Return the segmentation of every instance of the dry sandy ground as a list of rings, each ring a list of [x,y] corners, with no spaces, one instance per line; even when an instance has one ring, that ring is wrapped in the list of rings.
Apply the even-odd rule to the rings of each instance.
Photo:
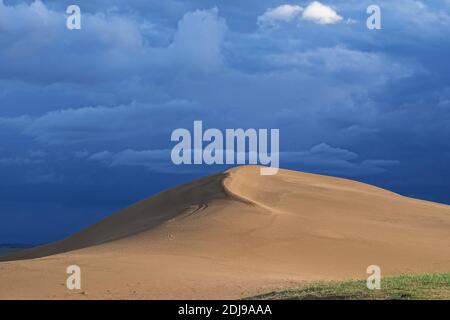
[[[296,282],[323,279],[365,278],[367,265],[380,265],[383,274],[450,271],[450,206],[407,198],[382,189],[349,180],[282,170],[275,176],[261,176],[256,165],[236,168],[159,194],[122,211],[63,241],[17,254],[7,259],[16,261],[0,262],[0,299],[155,299],[238,298],[270,289],[291,285]],[[69,291],[65,286],[67,266],[74,264],[81,266],[82,290]]]

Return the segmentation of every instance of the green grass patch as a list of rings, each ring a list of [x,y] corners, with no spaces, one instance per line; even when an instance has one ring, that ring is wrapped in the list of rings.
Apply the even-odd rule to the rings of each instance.
[[[443,299],[447,300],[450,299],[450,272],[448,273],[416,274],[408,274],[382,277],[381,282],[381,289],[377,290],[368,290],[365,280],[333,281],[308,283],[297,287],[279,291],[274,291],[248,298],[250,299],[273,300],[296,300],[319,299],[347,299],[368,300],[415,299],[429,299],[438,300]]]

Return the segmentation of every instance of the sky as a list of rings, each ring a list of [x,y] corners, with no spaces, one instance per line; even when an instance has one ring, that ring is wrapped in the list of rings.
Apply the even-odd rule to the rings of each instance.
[[[348,178],[376,185],[407,196],[450,204],[450,0],[417,1],[411,0],[382,1],[348,0],[343,1],[211,0],[84,0],[58,0],[36,1],[0,0],[0,243],[43,243],[63,238],[141,199],[184,182],[225,169],[218,166],[176,166],[170,161],[171,133],[176,128],[192,129],[194,120],[201,120],[205,128],[280,128],[280,166],[285,168]],[[68,30],[66,8],[74,3],[81,8],[81,30]],[[369,30],[366,25],[368,5],[381,7],[381,30]]]

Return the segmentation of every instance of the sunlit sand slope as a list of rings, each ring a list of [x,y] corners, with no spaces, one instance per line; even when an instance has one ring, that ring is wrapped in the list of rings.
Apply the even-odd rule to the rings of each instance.
[[[409,272],[437,272],[450,270],[450,206],[407,198],[379,188],[348,180],[284,170],[273,176],[261,176],[259,166],[240,167],[169,190],[130,207],[60,242],[14,254],[6,258],[10,261],[0,263],[0,298],[53,298],[76,299],[121,298],[237,298],[263,290],[287,286],[299,281],[331,279],[365,278],[368,265],[379,265],[383,274],[395,274]],[[80,265],[82,272],[82,290],[69,291],[65,286],[67,265]]]

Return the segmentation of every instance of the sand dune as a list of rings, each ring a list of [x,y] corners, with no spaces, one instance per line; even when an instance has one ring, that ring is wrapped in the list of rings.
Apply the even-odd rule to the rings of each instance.
[[[383,274],[450,271],[450,206],[407,198],[379,188],[349,180],[282,170],[276,176],[261,176],[257,166],[244,166],[198,180],[162,193],[134,205],[60,242],[13,254],[0,263],[0,299],[31,298],[95,299],[100,298],[237,298],[266,289],[287,286],[296,282],[326,279],[366,278],[367,265],[380,265]],[[82,291],[70,291],[65,287],[66,267],[73,264],[80,265],[82,272]]]

